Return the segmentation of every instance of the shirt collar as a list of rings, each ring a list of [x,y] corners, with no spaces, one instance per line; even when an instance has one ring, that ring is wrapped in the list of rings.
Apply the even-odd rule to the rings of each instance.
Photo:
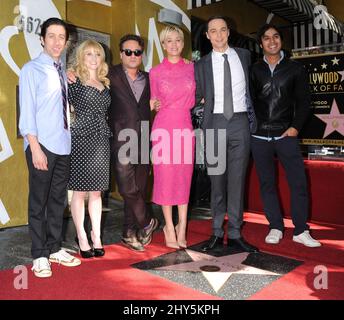
[[[140,70],[138,70],[137,77],[135,80],[139,80],[144,76],[142,71]],[[126,68],[122,65],[123,70],[125,73],[128,78],[128,72]]]
[[[276,65],[277,65],[284,59],[285,55],[283,50],[281,50],[280,53],[280,58],[277,63]],[[264,54],[263,60],[268,64],[269,64],[269,63],[265,55]]]
[[[215,51],[213,48],[212,55],[215,59],[223,59],[223,54],[227,54],[228,56],[229,57],[233,55],[234,53],[235,55],[235,53],[234,49],[233,49],[228,46],[228,47],[225,52],[221,52]]]
[[[39,58],[42,62],[47,64],[55,66],[54,65],[55,62],[61,65],[62,69],[64,65],[61,59],[60,59],[56,62],[53,58],[43,51],[40,54]]]

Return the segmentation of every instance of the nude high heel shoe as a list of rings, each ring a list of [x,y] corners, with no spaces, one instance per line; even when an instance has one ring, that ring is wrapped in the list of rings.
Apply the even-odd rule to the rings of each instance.
[[[179,227],[178,223],[175,227],[176,232],[177,236],[177,241],[178,245],[182,248],[187,248],[187,241],[185,240],[180,240],[178,239],[179,231]]]
[[[176,240],[176,237],[173,242],[173,239],[172,241],[168,240],[168,232],[166,226],[166,224],[163,228],[163,230],[165,238],[165,243],[167,247],[176,249],[180,249]],[[175,238],[175,233],[174,236]]]

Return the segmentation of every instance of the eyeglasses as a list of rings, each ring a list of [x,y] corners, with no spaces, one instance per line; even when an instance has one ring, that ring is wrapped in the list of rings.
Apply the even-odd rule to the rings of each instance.
[[[122,49],[121,52],[124,52],[126,56],[131,56],[133,54],[137,57],[141,56],[143,52],[143,51],[138,49],[134,50],[128,49]]]

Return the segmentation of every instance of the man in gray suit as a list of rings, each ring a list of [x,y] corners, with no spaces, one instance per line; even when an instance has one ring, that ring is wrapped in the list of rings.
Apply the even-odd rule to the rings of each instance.
[[[249,66],[251,62],[249,50],[238,48],[229,48],[228,39],[230,33],[225,17],[215,16],[208,20],[206,34],[214,50],[195,64],[196,92],[197,103],[204,98],[204,117],[202,127],[205,137],[207,167],[211,182],[211,208],[213,216],[213,235],[201,249],[206,252],[223,246],[223,240],[224,234],[223,225],[225,214],[228,213],[228,246],[245,252],[258,252],[257,248],[246,242],[241,235],[241,227],[243,220],[243,204],[245,180],[250,148],[250,126],[254,129],[254,116],[249,93]],[[214,149],[218,162],[213,162],[209,151]],[[221,165],[221,158],[224,159],[224,165]]]

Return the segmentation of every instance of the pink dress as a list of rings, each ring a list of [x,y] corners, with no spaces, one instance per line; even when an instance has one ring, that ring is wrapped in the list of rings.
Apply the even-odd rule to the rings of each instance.
[[[193,63],[185,64],[182,58],[178,63],[172,64],[166,57],[162,63],[151,69],[149,75],[150,79],[151,99],[158,99],[160,102],[160,108],[154,120],[151,137],[152,141],[152,155],[154,179],[153,186],[153,197],[152,201],[160,205],[176,205],[187,204],[189,201],[191,182],[194,165],[194,136],[190,113],[190,109],[194,106],[195,100],[195,91],[194,68]]]

